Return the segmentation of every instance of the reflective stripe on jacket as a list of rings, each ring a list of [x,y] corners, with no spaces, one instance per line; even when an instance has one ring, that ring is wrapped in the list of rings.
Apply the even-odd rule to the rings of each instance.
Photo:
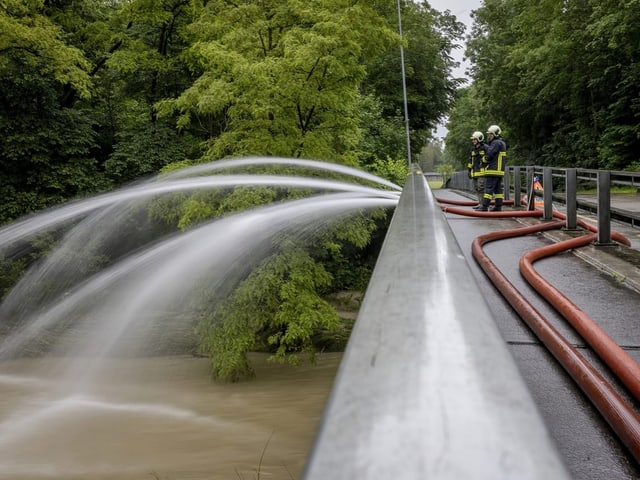
[[[494,137],[493,140],[488,143],[484,159],[485,165],[484,174],[490,176],[504,176],[506,164],[506,144],[502,138],[503,137]]]
[[[485,175],[485,153],[486,143],[480,142],[470,151],[470,158],[467,167],[469,170],[472,177],[481,177]]]

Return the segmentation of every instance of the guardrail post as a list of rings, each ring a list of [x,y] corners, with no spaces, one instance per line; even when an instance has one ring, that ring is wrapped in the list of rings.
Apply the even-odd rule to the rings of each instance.
[[[608,245],[612,243],[611,238],[611,209],[610,186],[610,171],[606,170],[597,171],[597,194],[598,206],[597,213],[598,221],[597,244],[600,245]]]
[[[553,191],[552,176],[552,169],[549,167],[543,167],[543,195],[544,207],[543,220],[552,220],[553,216],[553,202],[552,195]]]
[[[510,175],[510,170],[506,167],[503,181],[503,185],[504,199],[509,201],[510,197],[510,182],[511,184]]]
[[[513,167],[513,177],[514,199],[514,208],[521,208],[521,176],[520,167],[516,166],[517,167]]]
[[[565,182],[565,189],[566,195],[565,199],[566,205],[566,229],[571,230],[577,230],[577,168],[567,168],[565,174],[566,175]]]
[[[527,202],[527,210],[535,210],[535,198],[533,186],[534,167],[528,167],[526,169],[526,180]]]

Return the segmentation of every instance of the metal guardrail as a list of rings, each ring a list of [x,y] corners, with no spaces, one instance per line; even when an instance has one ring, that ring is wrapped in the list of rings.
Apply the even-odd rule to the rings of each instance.
[[[522,194],[530,198],[537,193],[532,190],[533,180],[536,175],[541,178],[544,189],[542,195],[544,206],[544,219],[552,219],[553,201],[565,204],[567,217],[566,224],[567,229],[575,229],[577,224],[577,208],[597,213],[598,245],[611,245],[611,219],[613,218],[636,226],[640,225],[640,213],[611,206],[611,187],[622,186],[640,189],[640,172],[634,172],[529,166],[507,166],[504,181],[505,199],[514,199],[518,205]],[[455,172],[447,183],[448,188],[471,191],[473,186],[466,171]],[[593,202],[587,202],[578,198],[578,187],[597,188],[597,193]]]
[[[511,479],[570,478],[541,417],[500,334],[463,254],[422,173],[415,170],[408,178],[392,220],[335,381],[304,475],[307,480],[345,479],[492,479]]]

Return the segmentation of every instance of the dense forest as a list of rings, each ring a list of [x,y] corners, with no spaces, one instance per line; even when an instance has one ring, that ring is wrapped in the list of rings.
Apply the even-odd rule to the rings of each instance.
[[[509,164],[639,171],[640,164],[640,5],[634,0],[484,0],[479,8],[472,13],[473,27],[467,38],[466,54],[470,61],[470,84],[461,89],[456,105],[449,116],[447,146],[451,158],[462,158],[466,152],[469,133],[492,124],[499,124],[509,145]]]
[[[72,199],[110,191],[151,176],[188,166],[236,157],[261,156],[322,160],[363,169],[402,185],[408,172],[400,52],[405,54],[407,101],[411,116],[411,149],[416,156],[428,143],[433,129],[452,107],[461,80],[451,78],[453,50],[460,45],[464,28],[451,14],[434,11],[427,3],[402,2],[403,33],[401,37],[396,2],[369,0],[239,0],[32,0],[8,0],[0,5],[0,78],[2,82],[0,121],[0,224]],[[252,375],[246,352],[260,348],[273,352],[275,359],[297,361],[297,354],[314,352],[324,331],[329,338],[342,328],[335,308],[325,300],[331,292],[364,290],[390,215],[388,210],[359,213],[330,227],[307,243],[283,241],[224,298],[203,293],[198,315],[199,352],[211,356],[213,377],[224,380],[238,380]],[[199,192],[158,199],[128,222],[139,230],[151,223],[153,232],[187,231],[206,221],[268,202],[298,197],[300,192],[285,189],[240,187],[223,191]],[[0,290],[9,292],[15,279],[53,248],[60,235],[38,237],[19,259],[1,258]],[[68,258],[88,275],[117,261],[123,251],[95,252],[81,245]],[[74,288],[55,280],[33,290],[33,300],[53,291]],[[1,332],[20,322],[15,312],[4,305]]]

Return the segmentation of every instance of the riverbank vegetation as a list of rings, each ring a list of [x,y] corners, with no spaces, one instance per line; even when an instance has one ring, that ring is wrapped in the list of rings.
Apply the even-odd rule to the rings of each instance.
[[[99,0],[7,1],[0,8],[0,77],[3,83],[0,106],[0,224],[74,198],[90,196],[181,167],[235,157],[256,156],[314,159],[357,167],[402,185],[408,173],[400,58],[400,43],[404,43],[412,154],[419,154],[452,104],[460,81],[451,77],[452,52],[464,29],[452,15],[436,12],[425,3],[402,2],[404,37],[399,37],[396,4],[339,0],[296,2],[284,0],[227,2],[222,0],[179,0],[112,2]],[[332,226],[308,242],[283,241],[223,299],[200,307],[198,352],[211,356],[212,374],[218,380],[239,380],[252,374],[246,353],[253,348],[267,348],[277,360],[294,362],[324,346],[328,337],[343,335],[344,325],[328,298],[336,291],[364,290],[389,220],[389,211],[356,214]],[[159,232],[187,231],[213,219],[267,203],[301,197],[301,189],[237,188],[159,198],[147,211]],[[2,290],[6,291],[18,274],[55,246],[55,239],[26,248],[20,264],[4,259]],[[86,264],[105,267],[119,259],[103,255]],[[259,173],[296,173],[264,166]]]

